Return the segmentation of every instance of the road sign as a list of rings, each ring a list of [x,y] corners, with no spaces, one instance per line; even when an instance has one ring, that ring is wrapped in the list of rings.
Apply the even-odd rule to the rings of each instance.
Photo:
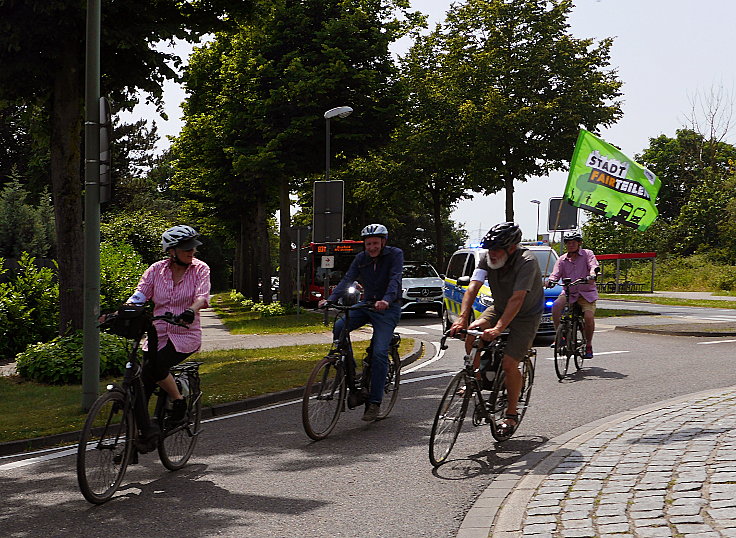
[[[338,242],[342,240],[343,232],[344,181],[315,181],[313,193],[313,242]]]
[[[335,258],[334,256],[322,256],[321,259],[321,268],[326,269],[332,269],[334,268],[334,264]]]
[[[578,209],[561,198],[549,198],[548,226],[548,231],[552,232],[557,231],[561,231],[574,230],[578,229]]]

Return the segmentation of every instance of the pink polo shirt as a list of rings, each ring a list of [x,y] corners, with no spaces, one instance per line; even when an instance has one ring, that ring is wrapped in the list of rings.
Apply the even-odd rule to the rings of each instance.
[[[549,276],[550,280],[560,281],[564,278],[570,278],[573,280],[586,277],[594,274],[594,269],[599,266],[596,258],[592,250],[580,248],[578,251],[578,255],[572,258],[566,253],[558,258],[552,272]],[[595,282],[586,283],[570,287],[570,301],[575,302],[579,296],[590,302],[596,301],[599,298]]]
[[[152,300],[154,304],[154,315],[158,316],[170,312],[177,315],[190,307],[196,298],[202,297],[207,302],[205,306],[209,306],[210,284],[210,267],[204,262],[195,258],[186,269],[180,283],[174,284],[172,272],[170,268],[171,261],[167,259],[154,263],[144,272],[135,291],[144,294],[147,300]],[[169,339],[178,352],[189,353],[197,351],[201,345],[201,329],[199,312],[197,312],[193,323],[187,328],[174,325],[161,320],[156,321],[155,325],[158,335],[158,349],[163,348]],[[147,349],[146,343],[143,349]]]

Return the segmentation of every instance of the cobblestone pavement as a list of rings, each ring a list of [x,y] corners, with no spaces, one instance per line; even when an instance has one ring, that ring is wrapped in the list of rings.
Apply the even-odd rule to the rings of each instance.
[[[467,515],[458,534],[462,538],[481,537],[645,537],[736,537],[736,387],[687,396],[613,416],[575,430],[546,443],[536,461],[511,466],[493,482]]]

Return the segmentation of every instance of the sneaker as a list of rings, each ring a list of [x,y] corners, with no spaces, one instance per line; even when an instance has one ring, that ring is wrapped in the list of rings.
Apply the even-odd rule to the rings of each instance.
[[[586,348],[585,352],[583,356],[584,359],[592,359],[593,357],[593,353],[592,346],[588,345]]]
[[[183,399],[174,400],[172,403],[172,409],[168,413],[168,417],[171,422],[177,424],[183,422],[185,418],[187,410],[187,405],[186,400],[182,398]]]
[[[369,403],[366,407],[364,414],[362,418],[363,421],[376,421],[377,417],[380,410],[380,404],[374,403]]]
[[[152,451],[157,447],[159,436],[159,429],[157,425],[153,424],[145,431],[141,433],[135,447],[139,453],[144,454]]]

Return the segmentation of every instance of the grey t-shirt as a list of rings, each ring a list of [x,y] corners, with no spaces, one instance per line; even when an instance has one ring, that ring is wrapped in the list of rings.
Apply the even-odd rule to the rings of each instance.
[[[501,269],[489,269],[487,255],[483,256],[478,265],[478,269],[486,270],[488,282],[494,302],[494,309],[499,315],[503,313],[512,294],[516,291],[523,290],[527,291],[524,302],[516,317],[540,316],[544,308],[544,293],[541,272],[538,264],[533,254],[527,248],[519,247],[509,258]]]

